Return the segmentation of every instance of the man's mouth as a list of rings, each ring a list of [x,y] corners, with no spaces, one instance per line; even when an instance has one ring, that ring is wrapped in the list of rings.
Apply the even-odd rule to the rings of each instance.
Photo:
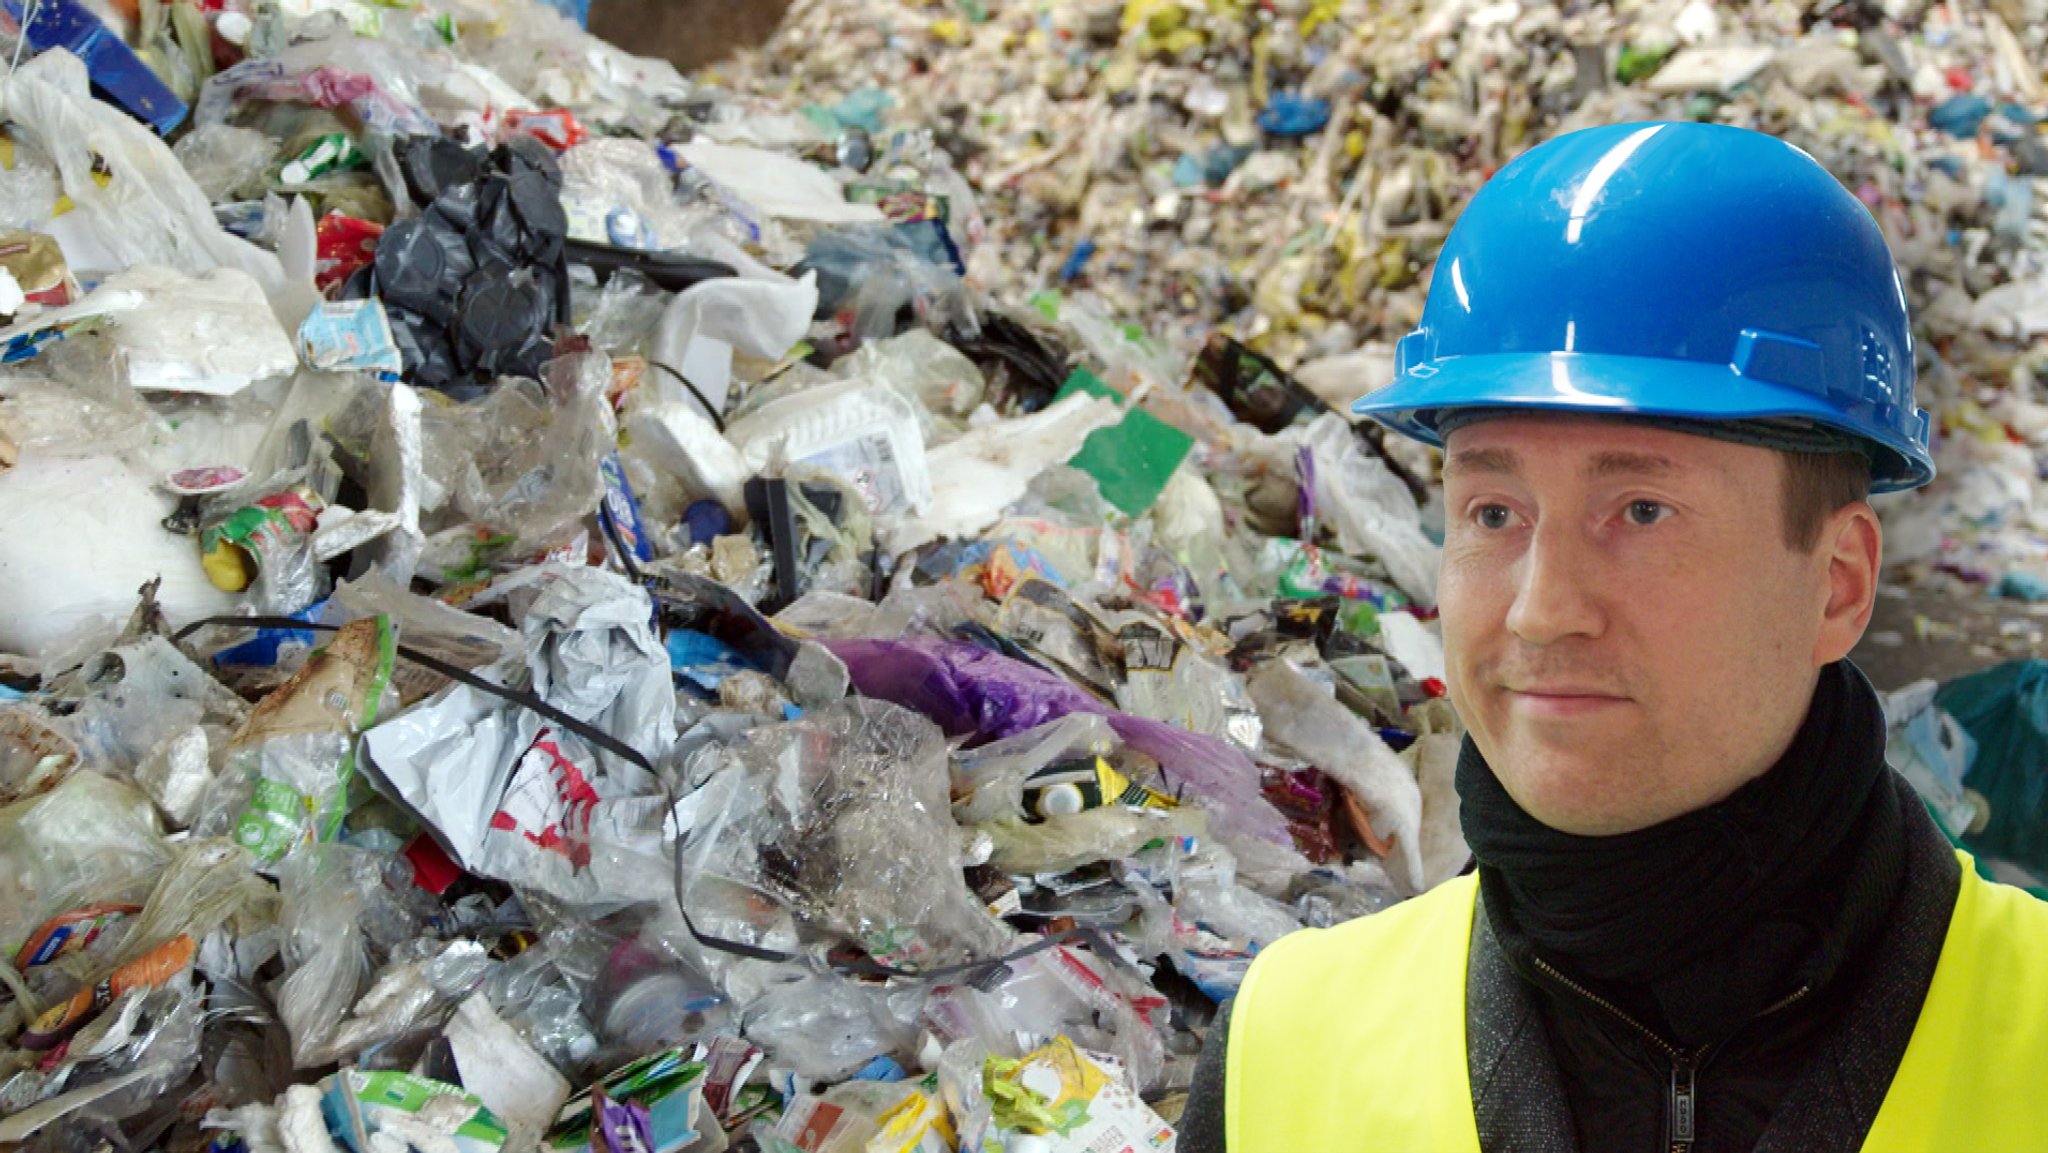
[[[1543,716],[1577,716],[1617,707],[1627,703],[1629,698],[1599,687],[1547,683],[1520,688],[1504,686],[1504,690],[1513,706],[1521,710]]]

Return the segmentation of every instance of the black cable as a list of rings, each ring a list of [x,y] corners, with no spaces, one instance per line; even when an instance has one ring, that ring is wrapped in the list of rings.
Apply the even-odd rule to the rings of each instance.
[[[660,783],[667,803],[664,821],[673,819],[679,800],[668,782],[645,755],[609,734],[554,707],[534,693],[498,684],[469,671],[401,644],[394,647],[399,656],[446,677],[528,709],[642,769]],[[963,974],[989,972],[1029,956],[1075,940],[1087,943],[1107,960],[1116,954],[1093,928],[1075,928],[1041,938],[1027,946],[991,959],[960,963],[927,970],[904,969],[865,958],[826,963],[829,969],[842,975],[932,981]],[[681,831],[678,827],[674,857],[673,894],[687,931],[700,945],[729,954],[772,963],[805,962],[806,956],[749,944],[701,931],[695,924],[684,901],[683,849]],[[173,641],[182,641],[204,626],[219,626],[336,632],[341,627],[276,616],[219,616],[195,620],[173,634]]]
[[[601,531],[624,569],[627,577],[636,584],[645,584],[646,580],[638,566],[631,549],[626,546],[621,533],[608,507],[600,503],[598,512]]]
[[[650,365],[667,373],[679,381],[703,407],[717,429],[722,435],[726,430],[726,426],[718,407],[713,405],[703,393],[679,370],[661,361],[649,360]]]

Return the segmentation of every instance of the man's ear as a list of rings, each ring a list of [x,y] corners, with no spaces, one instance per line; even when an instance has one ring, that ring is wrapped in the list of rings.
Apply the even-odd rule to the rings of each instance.
[[[1826,594],[1821,625],[1813,658],[1817,667],[1846,658],[1863,636],[1873,612],[1882,556],[1882,529],[1876,513],[1867,502],[1857,501],[1836,511],[1826,520],[1817,546],[1818,558],[1826,564]]]

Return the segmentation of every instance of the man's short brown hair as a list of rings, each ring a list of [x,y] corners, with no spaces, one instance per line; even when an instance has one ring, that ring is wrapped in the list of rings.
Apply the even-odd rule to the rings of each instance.
[[[1783,453],[1786,465],[1783,484],[1786,543],[1797,552],[1811,553],[1818,544],[1827,517],[1845,506],[1868,498],[1870,490],[1870,464],[1861,452],[1788,452]]]

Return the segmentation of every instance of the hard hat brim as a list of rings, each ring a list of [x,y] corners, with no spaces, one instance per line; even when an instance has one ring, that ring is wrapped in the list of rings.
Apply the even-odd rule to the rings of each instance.
[[[1554,352],[1452,357],[1418,367],[1355,402],[1352,411],[1429,445],[1443,446],[1438,419],[1447,412],[1482,408],[1616,416],[1651,416],[1709,422],[1760,419],[1802,419],[1852,435],[1871,448],[1873,493],[1900,491],[1928,483],[1936,472],[1924,446],[1900,437],[1875,435],[1869,427],[1855,427],[1830,401],[1804,390],[1746,378],[1729,366],[1658,358]]]

